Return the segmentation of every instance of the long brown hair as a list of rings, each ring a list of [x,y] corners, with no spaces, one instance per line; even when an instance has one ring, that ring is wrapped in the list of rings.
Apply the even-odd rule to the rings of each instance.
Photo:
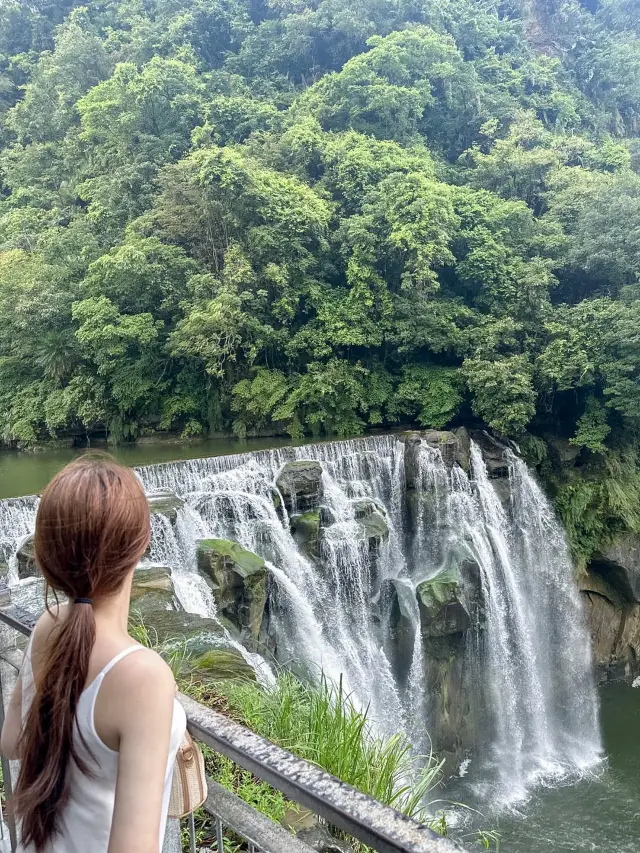
[[[86,774],[88,769],[76,753],[73,737],[76,708],[87,681],[90,659],[95,639],[95,620],[92,606],[74,601],[82,597],[97,602],[118,592],[146,549],[149,541],[149,507],[143,490],[134,473],[106,455],[87,454],[65,467],[49,484],[42,495],[36,519],[35,544],[36,561],[48,585],[67,596],[70,602],[68,614],[54,629],[47,646],[42,669],[38,674],[37,690],[20,738],[19,747],[22,763],[12,804],[15,815],[22,820],[22,839],[25,846],[31,844],[40,852],[58,831],[58,817],[67,795],[67,767],[72,758]]]

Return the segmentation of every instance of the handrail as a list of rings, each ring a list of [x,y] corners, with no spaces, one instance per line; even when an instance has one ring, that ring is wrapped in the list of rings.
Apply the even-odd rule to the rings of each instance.
[[[297,757],[234,721],[181,694],[180,699],[187,714],[189,731],[197,739],[281,792],[289,799],[300,804],[340,829],[381,853],[458,853],[462,848],[434,832],[429,828],[362,793],[310,763]],[[0,609],[0,622],[26,636],[30,636],[33,626],[32,615],[13,605]],[[8,763],[3,759],[4,779],[10,782]],[[218,816],[214,803],[207,810]],[[0,716],[5,717],[0,707]],[[15,664],[6,657],[5,661]],[[0,703],[2,695],[0,683]]]

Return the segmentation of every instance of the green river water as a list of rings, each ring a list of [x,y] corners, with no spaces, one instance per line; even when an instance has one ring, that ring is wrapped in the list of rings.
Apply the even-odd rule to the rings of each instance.
[[[640,691],[622,683],[601,688],[603,734],[607,758],[589,777],[572,783],[538,790],[517,812],[493,815],[489,804],[472,800],[473,771],[455,793],[460,800],[471,804],[481,812],[480,825],[497,829],[501,835],[501,853],[533,853],[587,851],[598,853],[640,853]],[[41,453],[0,453],[0,498],[37,493],[62,466],[83,451],[63,450],[48,450]],[[111,452],[128,465],[137,465],[208,456],[243,452],[290,444],[288,440],[258,439],[241,442],[228,439],[218,439],[191,444],[151,443],[117,448]]]

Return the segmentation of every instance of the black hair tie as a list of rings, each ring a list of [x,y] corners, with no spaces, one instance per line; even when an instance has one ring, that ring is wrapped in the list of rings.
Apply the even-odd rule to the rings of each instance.
[[[80,604],[93,605],[93,599],[81,597],[75,599],[75,604]]]

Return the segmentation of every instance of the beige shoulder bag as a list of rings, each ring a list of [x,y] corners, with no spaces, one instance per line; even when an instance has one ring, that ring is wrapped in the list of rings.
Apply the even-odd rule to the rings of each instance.
[[[177,753],[174,769],[168,815],[172,818],[183,818],[190,814],[203,805],[207,798],[208,791],[205,770],[204,757],[201,750],[193,740],[190,734],[186,731],[185,738]]]

